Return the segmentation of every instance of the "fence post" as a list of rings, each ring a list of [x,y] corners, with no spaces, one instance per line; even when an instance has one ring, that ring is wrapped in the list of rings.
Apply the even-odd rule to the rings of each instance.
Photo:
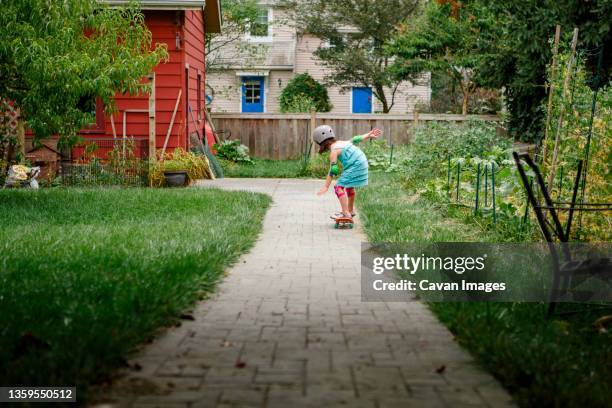
[[[311,148],[310,139],[310,127],[308,122],[306,122],[305,127],[305,132],[303,146],[302,158],[304,167],[307,165],[309,158],[310,153],[309,148],[310,146]]]
[[[526,205],[525,212],[523,216],[522,222],[524,225],[527,219],[530,202],[529,197],[527,197],[526,201]],[[533,178],[530,178],[530,184],[532,191],[533,189]]]
[[[149,97],[149,159],[152,163],[156,161],[156,142],[155,115],[156,117],[155,108],[155,74],[154,72],[149,75],[149,79],[151,84],[151,89]]]
[[[492,200],[493,220],[494,224],[496,224],[496,206],[495,185],[495,162],[491,163],[491,174],[492,194]]]
[[[450,190],[451,184],[451,160],[450,155],[448,155],[448,159],[447,178],[447,195],[449,199],[451,196]]]
[[[393,162],[393,156],[394,146],[392,143],[391,146],[390,157],[390,161],[389,165],[391,166]]]
[[[488,164],[485,164],[484,173],[485,177],[484,192],[484,208],[486,208],[488,204]]]
[[[22,164],[25,159],[25,128],[23,119],[21,117],[20,111],[21,110],[17,109],[17,125],[16,129],[17,143],[18,152],[20,156],[19,160]]]
[[[459,192],[460,180],[461,164],[459,161],[457,164],[457,176],[456,195],[456,202],[459,202]]]
[[[316,148],[313,136],[314,130],[316,127],[316,110],[313,106],[310,111],[310,134],[311,146],[310,157],[313,158],[316,154]]]
[[[564,166],[561,166],[560,168],[559,185],[559,189],[557,197],[558,197],[558,200],[561,200],[562,194],[563,180],[563,176]]]
[[[480,179],[480,175],[481,163],[478,163],[477,167],[476,184],[476,189],[475,206],[474,215],[476,215],[478,210],[479,202]]]
[[[563,122],[565,120],[566,100],[568,97],[569,84],[574,67],[576,48],[578,37],[579,28],[574,28],[573,36],[571,44],[571,54],[566,66],[566,74],[564,79],[562,95],[562,100],[556,130],[554,146],[552,154],[551,165],[549,170],[548,179],[547,191],[550,195],[553,187],[554,178],[556,171],[560,144],[560,140]]]
[[[554,80],[550,84],[548,90],[548,97],[547,112],[544,133],[544,139],[542,143],[543,148],[542,159],[542,165],[543,169],[546,166],[547,152],[548,149],[547,144],[548,139],[551,115],[553,98]],[[551,78],[556,78],[557,57],[561,26],[557,23],[555,32],[554,43],[552,54],[551,74]]]

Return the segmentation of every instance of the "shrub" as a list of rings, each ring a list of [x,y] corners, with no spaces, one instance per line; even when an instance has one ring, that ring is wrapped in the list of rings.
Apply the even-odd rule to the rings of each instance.
[[[298,113],[309,112],[312,108],[316,108],[314,100],[310,97],[302,93],[296,95],[289,101],[288,105],[283,108],[283,113]]]
[[[326,88],[314,79],[307,73],[303,73],[292,78],[281,93],[280,100],[280,104],[281,112],[308,112],[312,106],[319,112],[329,112],[332,107]]]
[[[227,140],[219,144],[214,144],[213,147],[217,152],[217,156],[222,159],[233,162],[237,162],[246,163],[252,164],[253,162],[249,155],[249,148],[241,143],[239,140]]]

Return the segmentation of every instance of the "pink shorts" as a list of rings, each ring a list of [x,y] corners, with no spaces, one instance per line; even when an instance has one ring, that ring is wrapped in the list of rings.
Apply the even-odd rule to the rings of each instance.
[[[334,187],[334,191],[338,198],[339,198],[345,195],[345,193],[348,197],[352,197],[355,196],[355,188],[353,187],[346,187],[335,185]]]

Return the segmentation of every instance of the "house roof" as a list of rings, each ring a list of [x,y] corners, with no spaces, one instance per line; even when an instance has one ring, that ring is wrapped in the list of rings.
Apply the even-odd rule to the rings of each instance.
[[[139,3],[142,9],[147,10],[204,10],[204,16],[207,33],[221,33],[221,21],[222,23],[220,0],[141,0]],[[129,4],[130,0],[100,0],[110,6],[117,6]]]
[[[150,9],[173,10],[204,9],[206,1],[204,0],[143,0],[138,3],[142,9]],[[128,0],[102,0],[102,2],[112,5],[125,5],[131,2]]]
[[[204,10],[204,16],[206,32],[209,33],[221,33],[222,18],[220,0],[207,0]]]
[[[61,155],[62,154],[55,149],[45,143],[40,144],[42,145],[36,147],[32,147],[27,153],[31,153],[35,151],[40,150],[44,148],[53,152],[59,155]]]

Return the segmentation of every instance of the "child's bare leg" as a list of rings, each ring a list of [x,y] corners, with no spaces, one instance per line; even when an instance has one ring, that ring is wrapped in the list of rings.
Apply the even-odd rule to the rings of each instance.
[[[346,188],[346,191],[348,199],[348,209],[351,214],[355,213],[354,209],[355,195],[355,189],[353,188]]]
[[[348,198],[345,194],[344,196],[340,197],[339,198],[340,204],[343,212],[345,216],[350,216],[351,212],[349,209]]]
[[[334,186],[334,190],[339,200],[342,210],[343,214],[348,217],[350,217],[351,213],[349,209],[349,199],[347,195],[344,187],[335,185],[337,186]]]

